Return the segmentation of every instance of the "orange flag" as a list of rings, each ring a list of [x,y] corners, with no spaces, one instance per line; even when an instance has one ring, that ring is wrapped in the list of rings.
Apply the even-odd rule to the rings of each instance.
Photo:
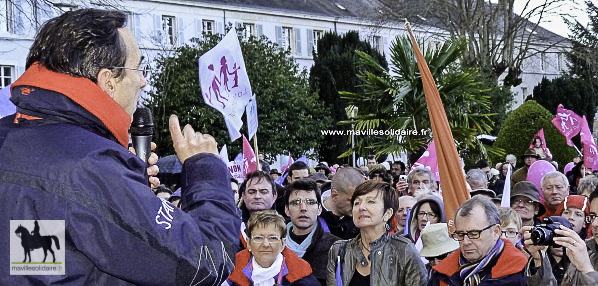
[[[415,40],[408,22],[407,21],[406,26],[409,33],[417,61],[421,76],[430,119],[433,132],[443,198],[447,221],[450,230],[454,225],[454,219],[455,213],[460,204],[469,199],[470,195],[466,187],[466,181],[462,169],[454,141],[444,108],[437,88],[435,82],[426,62]]]

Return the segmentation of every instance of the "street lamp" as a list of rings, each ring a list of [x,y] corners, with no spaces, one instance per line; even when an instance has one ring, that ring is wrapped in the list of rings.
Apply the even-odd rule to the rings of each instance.
[[[352,167],[356,167],[355,153],[354,148],[354,121],[357,116],[358,112],[358,107],[353,105],[350,105],[345,108],[346,113],[348,118],[350,118],[352,122],[351,127],[351,148],[353,149],[352,158]]]

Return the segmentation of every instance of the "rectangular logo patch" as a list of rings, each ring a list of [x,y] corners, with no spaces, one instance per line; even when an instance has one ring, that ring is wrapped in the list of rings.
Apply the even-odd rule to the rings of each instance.
[[[10,220],[10,275],[65,275],[65,220]]]

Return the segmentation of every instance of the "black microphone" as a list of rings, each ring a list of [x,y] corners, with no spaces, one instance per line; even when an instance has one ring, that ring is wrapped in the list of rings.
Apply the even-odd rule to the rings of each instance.
[[[153,130],[153,120],[152,115],[150,109],[143,107],[138,107],[134,113],[132,123],[130,129],[130,133],[131,135],[133,148],[135,149],[137,155],[144,163],[148,164],[148,159],[151,153],[151,149],[150,144],[152,140]]]

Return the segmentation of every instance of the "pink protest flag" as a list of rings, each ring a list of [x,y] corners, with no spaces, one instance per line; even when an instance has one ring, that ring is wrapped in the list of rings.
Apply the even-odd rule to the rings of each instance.
[[[247,139],[243,134],[243,175],[244,177],[249,173],[257,170],[257,162],[255,154],[251,147],[251,146]]]
[[[594,166],[598,160],[598,150],[596,144],[592,142],[588,142],[583,144],[583,150],[584,164],[587,166]]]
[[[571,140],[571,138],[578,134],[581,131],[582,119],[579,115],[575,114],[573,111],[565,109],[562,104],[559,104],[555,118],[551,121],[556,128],[566,137],[567,143],[570,146],[575,146]]]
[[[582,120],[581,125],[582,123],[580,134],[581,138],[581,142],[585,144],[587,142],[591,143],[595,143],[591,132],[589,128],[587,120],[585,116],[585,114],[582,118]]]
[[[288,167],[289,168],[294,162],[294,161],[290,152],[289,153],[288,157],[289,157],[287,166],[285,166],[281,167],[281,171],[284,173]]]
[[[586,119],[585,114],[582,118],[580,135],[581,137],[581,141],[583,144],[583,152],[584,162],[586,166],[594,166],[598,158],[598,151],[593,137],[588,125],[587,119]]]
[[[425,152],[422,155],[413,165],[411,169],[412,172],[415,168],[421,167],[429,169],[434,174],[435,178],[439,178],[438,164],[437,162],[436,153],[436,149],[435,145],[434,140],[432,140],[429,145]]]
[[[551,156],[550,152],[547,147],[545,138],[543,128],[534,135],[534,136],[530,144],[530,146],[529,148],[533,149],[536,147],[535,144],[535,140],[536,138],[540,138],[541,142],[542,142],[541,147],[548,159],[551,159],[552,156]]]

